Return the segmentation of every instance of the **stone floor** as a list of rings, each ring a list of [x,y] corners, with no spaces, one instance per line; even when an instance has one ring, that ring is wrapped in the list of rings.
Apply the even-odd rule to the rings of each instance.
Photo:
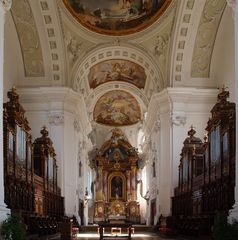
[[[144,232],[142,233],[136,233],[132,235],[132,240],[164,240],[162,239],[171,240],[208,240],[212,239],[208,237],[201,237],[203,236],[195,237],[178,236],[176,237],[164,237],[159,235],[159,234],[148,232]],[[89,240],[99,240],[99,234],[93,233],[80,233],[74,238],[72,239],[76,240],[80,239]],[[119,236],[111,236],[107,235],[107,239],[111,239],[116,240],[126,239],[127,238],[123,238],[118,235]]]

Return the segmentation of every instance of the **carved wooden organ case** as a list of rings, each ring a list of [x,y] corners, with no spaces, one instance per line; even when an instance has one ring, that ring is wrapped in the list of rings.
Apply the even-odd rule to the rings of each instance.
[[[222,92],[218,94],[217,102],[211,110],[211,117],[208,122],[206,129],[208,134],[203,143],[200,140],[196,142],[192,139],[187,138],[184,143],[181,155],[181,159],[179,167],[179,182],[178,186],[175,190],[175,195],[172,199],[172,211],[174,216],[194,216],[205,215],[213,218],[215,211],[223,210],[228,211],[234,203],[235,179],[235,104],[228,101],[229,92],[222,89]]]
[[[203,157],[203,142],[198,138],[194,136],[196,132],[192,126],[188,133],[188,137],[184,141],[182,150],[180,155],[181,155],[179,167],[179,182],[178,186],[175,190],[175,196],[173,201],[178,200],[175,207],[173,203],[173,212],[189,215],[194,211],[200,211],[201,207],[201,204],[199,196],[201,196],[201,191],[199,187],[203,182],[203,166],[204,162]]]
[[[20,211],[26,216],[30,216],[32,214],[40,216],[64,216],[64,204],[63,199],[61,196],[60,190],[57,186],[57,168],[54,149],[51,141],[48,136],[48,132],[44,127],[41,132],[42,136],[34,141],[33,145],[30,131],[31,129],[25,116],[24,115],[25,111],[19,102],[19,96],[16,92],[16,88],[12,88],[12,90],[8,92],[9,101],[3,104],[4,113],[3,111],[4,149],[4,200],[10,210],[16,210]]]
[[[36,212],[41,215],[48,215],[60,216],[64,215],[64,211],[63,207],[65,202],[61,196],[61,191],[57,184],[57,171],[56,156],[54,148],[53,143],[49,137],[46,127],[43,127],[40,132],[42,136],[38,138],[34,141],[34,162],[35,184],[35,196]]]
[[[17,210],[21,210],[27,212],[34,212],[34,189],[32,150],[32,145],[30,132],[30,128],[27,120],[24,115],[25,111],[19,102],[19,97],[14,87],[12,90],[8,92],[9,101],[3,104],[3,110],[4,108],[3,116],[4,148],[4,178],[5,202],[10,209]]]
[[[126,139],[122,131],[118,129],[114,129],[110,140],[106,141],[98,151],[96,157],[96,170],[97,174],[96,185],[96,192],[95,207],[94,220],[95,222],[104,220],[109,221],[114,219],[127,220],[138,223],[140,214],[139,204],[137,201],[137,174],[138,168],[137,166],[138,156],[137,152]]]
[[[204,147],[204,179],[203,194],[204,198],[203,209],[205,213],[211,213],[217,210],[224,210],[229,211],[234,203],[235,177],[235,148],[236,144],[235,129],[235,103],[227,101],[230,92],[223,90],[218,96],[217,102],[211,111],[212,115],[207,124],[208,140]]]

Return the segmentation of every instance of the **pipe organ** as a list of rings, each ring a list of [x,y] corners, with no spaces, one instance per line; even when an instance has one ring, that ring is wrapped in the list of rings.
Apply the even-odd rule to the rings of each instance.
[[[207,135],[204,142],[194,136],[196,132],[193,128],[188,132],[189,136],[185,139],[181,154],[179,169],[179,175],[178,186],[175,190],[172,200],[172,205],[173,227],[180,231],[187,231],[191,230],[191,232],[196,230],[207,233],[211,231],[216,211],[224,211],[228,212],[232,207],[234,203],[235,179],[235,104],[228,101],[229,92],[224,90],[218,95],[217,102],[211,110],[211,117],[207,123],[206,131]]]
[[[38,138],[32,144],[32,140],[30,132],[31,129],[25,115],[25,111],[19,102],[19,96],[16,92],[16,88],[12,88],[12,90],[8,92],[9,101],[5,103],[3,107],[4,111],[3,115],[4,143],[4,189],[5,193],[4,200],[8,207],[13,211],[20,212],[25,219],[25,224],[31,229],[30,225],[34,223],[36,224],[35,228],[38,232],[40,221],[44,223],[46,227],[49,222],[55,222],[56,220],[49,219],[49,217],[59,218],[64,216],[64,199],[61,195],[60,189],[57,185],[57,169],[56,156],[52,142],[48,136],[48,130],[44,127],[41,131],[42,136]]]

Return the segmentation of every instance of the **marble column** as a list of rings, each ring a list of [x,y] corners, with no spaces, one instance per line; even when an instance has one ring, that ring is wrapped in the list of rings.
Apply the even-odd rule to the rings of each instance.
[[[128,201],[131,200],[131,193],[130,178],[130,171],[128,171],[126,172],[127,180],[127,184],[126,188],[127,194],[127,199]]]
[[[96,200],[98,201],[102,200],[102,196],[103,184],[103,168],[101,167],[99,167],[98,172],[96,186]]]
[[[4,31],[5,15],[6,11],[10,9],[12,1],[10,0],[0,0],[0,222],[1,222],[5,219],[6,219],[8,213],[10,213],[10,212],[9,208],[8,210],[4,201],[4,175],[3,168],[4,170],[3,164],[4,166],[3,155],[3,79],[4,59]]]
[[[103,172],[104,179],[103,194],[103,200],[108,201],[109,201],[108,194],[108,185],[107,184],[108,172],[106,171]]]
[[[236,126],[238,126],[238,113],[237,109],[238,105],[238,1],[236,0],[227,0],[227,2],[228,6],[232,8],[233,12],[234,24],[235,46],[235,93],[236,111]],[[236,172],[235,170],[236,176],[235,196],[235,204],[233,205],[233,209],[231,210],[229,216],[231,222],[234,219],[238,220],[238,152],[236,152]],[[236,136],[238,136],[238,127],[236,127]],[[238,149],[238,142],[236,138],[236,149]]]
[[[137,199],[136,186],[136,168],[137,167],[133,166],[130,168],[132,169],[131,174],[131,192],[132,196],[131,200],[134,201],[138,200]]]

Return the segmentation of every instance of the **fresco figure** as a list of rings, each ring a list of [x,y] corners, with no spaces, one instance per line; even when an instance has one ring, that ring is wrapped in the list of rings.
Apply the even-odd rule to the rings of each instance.
[[[85,27],[96,32],[111,35],[112,33],[118,35],[122,35],[129,34],[135,32],[139,29],[143,29],[151,24],[150,20],[156,16],[156,19],[158,19],[167,6],[170,4],[171,0],[104,0],[97,1],[93,0],[63,0],[65,5],[75,18]]]
[[[133,62],[127,60],[123,60],[117,59],[119,60],[112,59],[114,60],[107,60],[97,64],[91,67],[89,74],[88,73],[89,84],[91,88],[95,88],[100,85],[107,82],[112,81],[122,81],[130,83],[134,85],[139,88],[144,88],[146,79],[145,69],[141,66]]]
[[[121,177],[117,176],[115,177],[113,177],[111,181],[111,197],[118,199],[118,198],[122,198],[123,196],[122,189],[123,191],[123,186]]]

